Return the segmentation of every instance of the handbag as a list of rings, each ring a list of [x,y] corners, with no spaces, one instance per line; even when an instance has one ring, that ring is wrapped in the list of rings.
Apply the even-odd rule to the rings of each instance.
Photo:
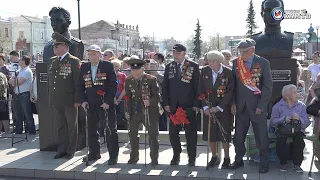
[[[275,134],[278,137],[292,137],[296,136],[300,131],[301,133],[301,122],[300,120],[292,119],[291,120],[289,123],[286,122],[282,124],[279,124],[276,129]]]

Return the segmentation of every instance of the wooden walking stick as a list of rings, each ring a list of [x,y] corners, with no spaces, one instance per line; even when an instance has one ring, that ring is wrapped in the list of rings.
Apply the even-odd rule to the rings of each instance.
[[[311,174],[314,160],[315,154],[316,153],[318,144],[316,143],[320,143],[320,135],[319,132],[317,138],[316,136],[317,140],[314,144],[315,147],[313,149],[312,161],[311,162],[309,173],[308,172],[309,178],[311,178]]]
[[[88,120],[87,115],[88,117],[87,112],[87,107],[84,109],[86,113],[85,125],[86,127],[86,151],[85,160],[86,166],[89,166],[88,156],[89,152],[88,137]]]
[[[209,160],[210,146],[210,136],[211,132],[210,134],[211,128],[211,115],[209,115],[208,118],[208,133],[207,137],[208,135],[207,142],[207,163],[206,170],[209,170]]]

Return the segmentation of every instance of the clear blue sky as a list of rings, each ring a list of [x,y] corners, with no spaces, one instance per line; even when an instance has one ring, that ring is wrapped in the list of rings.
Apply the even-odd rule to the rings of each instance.
[[[118,20],[122,23],[132,25],[139,24],[140,31],[142,35],[146,34],[150,35],[154,32],[155,36],[164,38],[173,37],[180,40],[184,40],[192,34],[195,27],[196,20],[198,17],[203,29],[203,37],[205,40],[208,36],[212,36],[218,31],[222,36],[229,35],[242,35],[246,33],[245,22],[249,0],[115,0],[111,1],[107,0],[80,0],[81,20],[81,27],[100,20],[104,20],[114,22]],[[72,20],[71,28],[77,28],[78,24],[77,5],[77,0],[2,0],[5,1],[0,8],[0,16],[5,17],[22,15],[37,16],[41,17],[47,15],[52,6],[62,6],[70,11]],[[286,20],[282,22],[282,29],[287,31],[296,32],[306,32],[311,22],[314,25],[320,25],[320,15],[319,0],[284,0],[285,9],[290,10],[295,10],[306,9],[312,16],[312,20]],[[253,0],[256,12],[256,19],[259,27],[258,31],[262,31],[264,27],[263,21],[260,15],[261,4],[262,0]]]

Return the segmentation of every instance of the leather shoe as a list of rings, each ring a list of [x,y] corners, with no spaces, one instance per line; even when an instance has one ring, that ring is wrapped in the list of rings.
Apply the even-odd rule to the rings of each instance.
[[[260,167],[259,172],[260,173],[267,173],[269,170],[269,168],[265,167]]]
[[[62,158],[68,154],[66,153],[57,153],[54,157],[54,159],[57,159]]]
[[[128,164],[136,164],[139,160],[139,158],[130,158],[128,162]]]
[[[209,168],[213,167],[218,164],[220,163],[218,159],[218,157],[212,157],[209,163],[208,164],[207,168]]]
[[[188,166],[195,166],[195,160],[193,159],[189,159],[188,164]]]
[[[174,155],[171,161],[170,165],[179,165],[180,161],[180,155]]]
[[[74,157],[74,153],[70,154],[68,154],[64,157],[67,159],[72,159]]]
[[[88,161],[90,161],[97,160],[101,158],[101,155],[98,155],[94,156],[89,154],[88,157]],[[83,162],[86,162],[86,157],[87,156],[83,157]]]
[[[244,166],[244,163],[242,159],[240,162],[236,162],[236,161],[230,165],[230,169],[234,169],[232,170],[237,169]]]
[[[230,167],[230,158],[224,158],[223,165],[222,163],[221,169],[229,169]]]
[[[152,166],[154,166],[158,165],[158,160],[152,160],[151,163]]]
[[[108,161],[108,165],[113,165],[117,164],[118,159],[116,158],[110,158]]]

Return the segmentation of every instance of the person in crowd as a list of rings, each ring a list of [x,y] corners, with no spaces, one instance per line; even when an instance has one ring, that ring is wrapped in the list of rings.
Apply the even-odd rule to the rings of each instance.
[[[231,165],[231,169],[235,169],[244,166],[243,159],[246,151],[244,143],[245,143],[247,133],[251,122],[252,124],[256,143],[260,151],[260,164],[259,173],[267,173],[269,170],[269,144],[268,137],[267,114],[267,109],[272,93],[272,89],[273,85],[272,80],[270,65],[269,61],[255,54],[255,41],[251,39],[245,39],[240,41],[237,47],[240,53],[240,57],[234,60],[233,63],[232,71],[234,75],[235,83],[235,104],[233,104],[232,109],[233,114],[236,114],[235,121],[235,128],[234,143],[236,155],[235,162]]]
[[[10,53],[10,57],[11,61],[9,69],[11,72],[11,76],[15,76],[15,73],[18,69],[19,71],[19,64],[20,56],[18,52],[16,51],[11,51]]]
[[[76,96],[76,102],[81,103],[83,108],[87,111],[89,152],[88,161],[96,160],[101,158],[99,138],[99,126],[100,122],[106,122],[106,112],[108,115],[108,119],[106,127],[107,145],[109,156],[108,165],[115,165],[118,160],[119,148],[117,128],[117,122],[114,102],[117,89],[117,77],[113,66],[110,61],[103,61],[101,58],[101,48],[97,45],[90,45],[87,50],[90,62],[85,63],[81,65],[79,80]],[[86,157],[82,159],[86,162]]]
[[[160,73],[162,71],[155,71],[158,70],[160,65],[156,60],[152,59],[150,59],[148,64],[147,65],[147,69],[151,70],[150,71],[146,71],[146,73],[150,74],[156,77],[159,88],[160,96],[162,93],[163,75],[164,74]],[[167,129],[167,115],[168,114],[164,113],[160,116],[159,123],[159,130],[162,131],[166,131]],[[164,108],[164,107],[161,101],[162,108]],[[155,54],[154,58],[156,56]]]
[[[29,66],[31,59],[27,56],[23,56],[19,64],[21,68],[21,69],[17,71],[16,76],[11,77],[9,81],[9,82],[14,88],[14,98],[13,102],[14,106],[13,112],[14,111],[13,115],[14,115],[16,122],[15,134],[22,134],[23,128],[23,124],[24,118],[26,122],[28,127],[28,131],[30,135],[35,135],[36,131],[32,112],[31,108],[30,95],[30,87],[33,79],[33,75],[32,71]]]
[[[127,61],[131,58],[129,57],[125,57],[123,60],[122,66],[121,69],[122,71],[127,77],[131,75],[130,67],[127,63]]]
[[[320,73],[320,61],[319,63],[320,57],[320,53],[319,51],[315,51],[317,52],[314,52],[312,57],[313,59],[313,63],[308,66],[308,70],[311,75],[311,81],[313,82],[317,81],[316,80],[317,75]]]
[[[110,61],[114,60],[115,59],[114,52],[112,50],[108,49],[104,51],[103,56],[103,60]]]
[[[158,138],[159,132],[158,127],[159,121],[158,123],[159,118],[163,111],[160,107],[160,97],[159,88],[156,81],[156,77],[145,73],[143,66],[146,62],[140,59],[136,56],[132,56],[127,62],[131,67],[132,75],[127,78],[125,82],[125,87],[126,97],[128,95],[126,116],[129,121],[129,132],[131,148],[130,158],[127,164],[136,164],[139,160],[139,137],[138,130],[142,124],[147,128],[149,140],[150,150],[151,165],[158,165],[159,147]],[[145,109],[147,108],[149,116],[148,118]]]
[[[188,158],[189,156],[188,165],[191,166],[195,166],[196,159],[197,141],[197,127],[196,114],[199,110],[200,105],[200,101],[198,99],[198,90],[199,76],[200,72],[199,69],[199,65],[191,61],[185,60],[186,51],[186,47],[181,44],[175,44],[173,47],[173,51],[174,61],[166,65],[163,82],[162,89],[162,96],[163,104],[165,108],[166,112],[174,114],[177,110],[180,107],[187,111],[187,119],[189,122],[189,124],[184,124],[185,132],[186,132],[187,146]],[[171,145],[173,149],[173,157],[170,164],[173,165],[178,165],[180,162],[180,153],[182,152],[180,139],[179,134],[182,125],[176,125],[170,120],[169,127],[169,136]]]
[[[294,120],[301,121],[301,127],[302,131],[296,134],[293,138],[293,145],[292,149],[293,153],[292,157],[293,159],[293,167],[296,172],[302,173],[303,171],[300,167],[304,158],[303,151],[305,146],[304,139],[304,131],[311,123],[307,114],[306,109],[306,105],[302,102],[297,100],[299,96],[298,94],[296,85],[290,84],[283,87],[282,92],[282,99],[277,103],[273,107],[269,126],[275,128],[279,125],[284,123],[288,123]],[[287,143],[287,137],[282,137],[278,136],[276,144],[276,151],[279,158],[281,167],[280,166],[280,171],[284,172],[288,170],[287,162],[289,153]]]
[[[9,111],[9,102],[7,101],[5,101],[9,99],[9,87],[8,80],[10,79],[10,75],[8,67],[5,64],[5,55],[2,53],[0,53],[0,71],[6,78],[6,80],[2,78],[1,83],[1,89],[2,91],[0,95],[1,96],[3,101],[1,103],[3,104],[2,109],[0,112],[0,125],[3,127],[1,128],[0,128],[2,132],[9,133],[9,124],[10,120]],[[1,77],[3,77],[2,75]],[[7,94],[4,94],[5,93]]]
[[[122,93],[124,90],[124,86],[125,80],[127,76],[124,73],[120,72],[120,71],[122,64],[120,60],[115,59],[110,62],[113,64],[117,77],[117,82],[118,86],[115,99],[116,108],[117,124],[117,128],[122,130],[126,130],[127,128],[127,124],[125,120],[125,114],[124,103],[123,99],[122,99],[125,94],[126,93]]]
[[[55,115],[57,123],[58,139],[59,140],[58,149],[54,159],[65,158],[69,159],[73,158],[76,150],[77,145],[78,133],[78,122],[77,118],[78,112],[78,108],[80,104],[75,102],[75,94],[77,87],[79,77],[80,69],[80,60],[74,56],[69,53],[69,45],[72,43],[69,39],[58,33],[54,33],[52,37],[54,41],[54,53],[56,56],[50,58],[47,65],[48,71],[48,79],[49,101],[50,104],[53,108]]]
[[[156,53],[155,55],[154,53],[153,60],[155,60],[158,64],[158,70],[159,70],[158,72],[163,75],[164,74],[165,66],[165,60],[164,55],[160,53]]]
[[[233,122],[233,116],[231,112],[231,104],[233,99],[234,91],[234,84],[233,75],[231,69],[227,68],[222,65],[224,59],[224,55],[218,51],[210,51],[207,55],[207,59],[209,65],[202,68],[200,75],[199,86],[199,93],[205,95],[209,100],[213,107],[209,107],[206,103],[202,102],[202,107],[206,116],[204,123],[203,136],[203,140],[210,142],[212,156],[211,160],[208,165],[212,167],[216,165],[220,162],[217,156],[217,142],[222,142],[225,156],[221,169],[228,169],[230,165],[229,148],[229,144],[231,141],[231,134]],[[227,134],[223,134],[217,123],[213,123],[212,114],[213,112]],[[210,138],[208,135],[209,130],[208,127],[210,122]],[[212,93],[208,95],[206,91],[211,91]],[[211,121],[208,120],[210,116]]]
[[[221,52],[224,56],[224,61],[222,63],[223,65],[230,68],[231,70],[232,66],[232,62],[230,62],[232,58],[232,53],[228,50],[222,50]]]
[[[297,86],[299,98],[297,99],[301,101],[301,102],[305,102],[306,97],[305,86],[305,82],[300,78],[302,73],[303,69],[300,63],[297,60]]]

